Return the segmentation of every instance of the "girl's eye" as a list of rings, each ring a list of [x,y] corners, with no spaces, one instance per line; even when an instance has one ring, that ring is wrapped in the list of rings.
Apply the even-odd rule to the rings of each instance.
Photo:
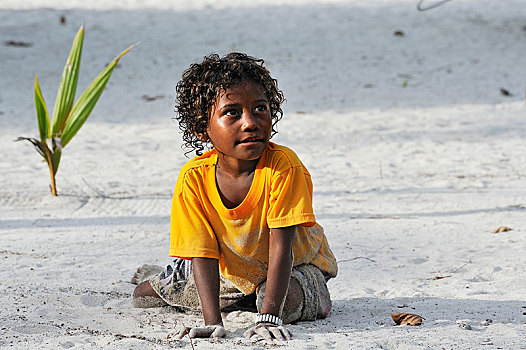
[[[260,105],[256,107],[256,111],[261,112],[263,112],[267,110],[267,106],[265,105]]]
[[[235,109],[229,109],[224,112],[225,115],[230,116],[235,116],[239,114],[237,110]]]

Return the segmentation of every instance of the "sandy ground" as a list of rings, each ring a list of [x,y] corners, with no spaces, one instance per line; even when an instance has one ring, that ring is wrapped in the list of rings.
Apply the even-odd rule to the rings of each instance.
[[[328,319],[289,326],[295,338],[283,346],[298,349],[526,349],[526,102],[526,8],[521,0],[454,0],[426,13],[416,11],[416,0],[324,1],[195,1],[189,4],[157,0],[140,1],[82,1],[36,0],[24,1],[0,0],[0,142],[3,152],[0,167],[0,347],[23,349],[157,349],[192,346],[187,339],[178,342],[170,338],[177,324],[199,325],[199,317],[176,314],[171,308],[133,309],[129,296],[134,287],[128,282],[135,268],[145,263],[167,264],[171,194],[180,168],[186,162],[177,125],[173,123],[174,86],[185,67],[209,53],[237,50],[265,58],[288,99],[275,141],[290,146],[298,153],[313,175],[316,218],[324,226],[340,268],[340,275],[328,284],[335,306]],[[49,110],[53,105],[59,77],[75,32],[82,22],[87,26],[79,89],[83,89],[114,56],[135,41],[142,44],[124,57],[88,122],[65,150],[57,179],[59,198],[50,196],[48,170],[30,144],[12,142],[19,136],[37,136],[32,85],[37,72]],[[265,348],[273,345],[248,341],[241,337],[254,315],[241,312],[225,315],[228,337],[220,340],[194,340],[195,349]],[[413,312],[426,318],[420,327],[395,326],[390,317],[391,312]],[[512,227],[512,232],[491,233],[500,226]],[[26,47],[7,45],[8,40],[30,44]]]

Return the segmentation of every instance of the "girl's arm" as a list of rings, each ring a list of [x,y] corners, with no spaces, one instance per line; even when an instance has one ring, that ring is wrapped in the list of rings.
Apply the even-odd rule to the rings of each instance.
[[[192,258],[192,265],[194,277],[198,293],[200,300],[205,326],[222,324],[222,320],[219,303],[219,273],[218,260],[209,258]]]
[[[269,263],[264,301],[261,311],[261,313],[268,313],[280,317],[288,290],[293,262],[293,256],[292,249],[295,230],[295,226],[290,227],[271,229],[269,248]]]
[[[192,264],[193,274],[201,304],[205,327],[199,327],[183,329],[177,334],[181,339],[187,332],[191,338],[200,337],[221,337],[225,336],[226,332],[223,326],[219,303],[219,273],[218,260],[209,258],[192,258]]]
[[[261,310],[261,314],[270,314],[281,318],[284,303],[287,296],[293,262],[293,252],[292,250],[295,231],[295,226],[281,228],[271,229],[269,245],[269,263],[263,305]],[[267,340],[275,339],[280,341],[290,339],[290,334],[283,326],[279,326],[271,323],[260,323],[246,331],[244,336],[250,338],[255,335]]]

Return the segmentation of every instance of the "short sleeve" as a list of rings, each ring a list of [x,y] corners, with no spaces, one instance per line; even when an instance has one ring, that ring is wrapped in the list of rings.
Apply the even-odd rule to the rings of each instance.
[[[271,179],[270,188],[269,209],[267,217],[267,223],[269,228],[275,228],[286,227],[295,225],[312,226],[315,224],[315,219],[312,206],[312,182],[310,176],[301,165],[290,167],[276,175]]]
[[[169,255],[185,258],[203,257],[219,259],[219,250],[217,240],[208,220],[202,204],[202,195],[199,191],[198,181],[187,176],[184,176],[178,180],[172,202],[170,232],[170,246]],[[178,182],[183,180],[183,184]]]

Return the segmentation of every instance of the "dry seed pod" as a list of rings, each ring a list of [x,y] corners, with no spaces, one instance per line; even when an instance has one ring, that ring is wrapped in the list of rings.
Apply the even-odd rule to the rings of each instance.
[[[421,325],[422,323],[422,317],[418,315],[414,314],[406,313],[392,313],[391,316],[394,322],[398,325],[409,325],[414,326]]]
[[[502,226],[498,228],[495,230],[491,232],[493,233],[498,233],[511,231],[513,229],[506,227]]]

